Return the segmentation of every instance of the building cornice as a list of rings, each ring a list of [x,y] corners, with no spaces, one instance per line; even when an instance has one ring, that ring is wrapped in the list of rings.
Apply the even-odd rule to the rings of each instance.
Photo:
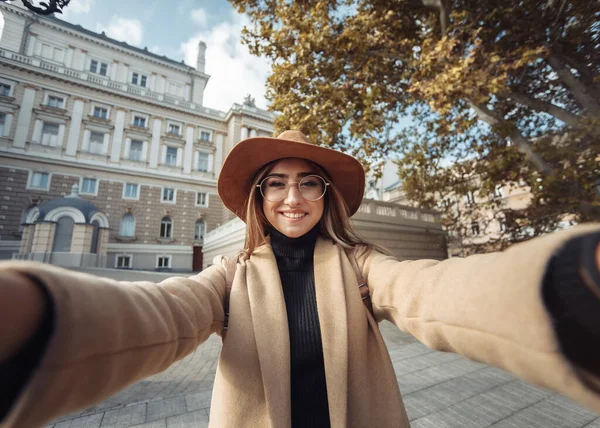
[[[18,153],[7,151],[0,149],[0,158],[3,157],[25,161],[43,163],[60,166],[80,168],[84,167],[89,170],[104,172],[109,172],[136,177],[143,177],[153,179],[163,180],[167,178],[171,181],[188,184],[193,186],[198,185],[202,185],[216,187],[217,179],[209,180],[194,176],[186,177],[165,174],[155,173],[139,170],[131,170],[123,168],[122,165],[117,164],[113,165],[100,165],[81,159],[74,158],[72,161],[67,159],[60,159],[49,157],[47,153],[36,153],[31,151]]]

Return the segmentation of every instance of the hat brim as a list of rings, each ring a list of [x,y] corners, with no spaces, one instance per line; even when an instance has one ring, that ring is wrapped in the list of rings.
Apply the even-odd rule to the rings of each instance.
[[[261,167],[273,161],[286,158],[299,158],[311,161],[322,167],[327,173],[333,183],[340,192],[349,208],[349,214],[353,215],[359,208],[363,198],[365,183],[365,175],[363,167],[357,159],[338,151],[302,142],[270,137],[254,137],[239,142],[231,151],[227,157],[220,172],[218,182],[218,193],[224,205],[245,222],[246,213],[244,208],[251,189],[252,180]]]

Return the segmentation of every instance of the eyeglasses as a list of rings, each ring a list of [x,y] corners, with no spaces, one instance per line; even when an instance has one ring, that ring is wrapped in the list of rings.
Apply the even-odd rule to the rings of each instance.
[[[320,199],[325,195],[327,188],[330,184],[326,182],[323,178],[317,175],[309,175],[296,182],[292,182],[280,177],[274,176],[269,176],[263,179],[260,184],[256,185],[265,199],[271,202],[277,202],[285,199],[288,194],[291,185],[297,185],[300,194],[308,201],[316,201]]]

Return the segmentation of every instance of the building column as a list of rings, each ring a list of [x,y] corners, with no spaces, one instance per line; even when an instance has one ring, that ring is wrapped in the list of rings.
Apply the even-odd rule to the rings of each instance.
[[[30,32],[29,35],[27,42],[28,43],[27,48],[27,56],[34,56],[34,51],[37,38],[38,34]]]
[[[19,252],[20,255],[25,255],[30,253],[32,249],[33,235],[35,231],[35,224],[25,224],[23,230],[22,237]]]
[[[160,141],[162,125],[162,118],[156,117],[155,116],[153,124],[152,137],[150,153],[150,159],[149,166],[152,168],[157,168],[159,159]]]
[[[110,229],[108,228],[100,228],[99,231],[98,237],[97,260],[97,264],[96,262],[97,267],[105,268],[109,266],[107,266],[107,256],[108,244]]]
[[[74,52],[76,48],[72,45],[68,45],[68,50],[66,51],[65,58],[65,66],[68,68],[73,68],[73,60]]]
[[[42,261],[46,262],[49,261],[54,239],[56,223],[52,222],[43,222],[35,224],[33,240],[31,252],[32,256],[31,259],[38,261]]]
[[[257,136],[257,133],[255,129],[251,129],[250,133],[250,137],[253,138]]]
[[[37,87],[29,85],[24,85],[25,87],[23,98],[21,104],[17,121],[15,137],[13,141],[13,146],[15,147],[24,149],[31,124],[32,115],[35,98]]]
[[[193,146],[194,126],[186,126],[186,140],[184,158],[184,173],[190,174],[192,169],[193,150]]]
[[[220,172],[220,168],[221,169],[224,158],[224,138],[223,134],[217,133],[216,136],[216,149],[214,167],[214,172],[217,177]]]
[[[123,139],[125,119],[125,110],[121,108],[117,107],[114,132],[113,135],[113,139],[111,147],[110,162],[116,163],[120,162]],[[126,152],[125,156],[128,154]]]
[[[241,131],[241,140],[244,140],[248,138],[249,132],[248,127],[244,126],[242,126]]]
[[[73,230],[71,246],[70,252],[75,254],[79,254],[90,253],[91,248],[92,238],[94,227],[92,224],[82,223],[75,223],[73,226]]]
[[[76,156],[78,148],[84,110],[85,100],[76,97],[74,103],[73,110],[70,123],[65,155],[72,156]]]

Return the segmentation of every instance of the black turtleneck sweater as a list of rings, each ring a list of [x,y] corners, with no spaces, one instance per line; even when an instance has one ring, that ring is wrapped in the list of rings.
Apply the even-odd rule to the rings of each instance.
[[[271,227],[269,232],[280,275],[286,305],[290,343],[291,373],[291,415],[293,428],[310,427],[329,427],[330,423],[321,334],[317,309],[314,275],[314,266],[313,257],[316,240],[319,234],[318,225],[300,238],[289,238]]]

